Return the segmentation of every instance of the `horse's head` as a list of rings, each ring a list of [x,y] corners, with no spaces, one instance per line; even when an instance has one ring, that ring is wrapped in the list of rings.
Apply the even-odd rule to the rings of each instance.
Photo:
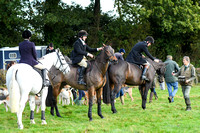
[[[64,73],[62,74],[66,74],[69,73],[70,69],[70,68],[64,57],[59,49],[55,49],[57,50],[55,51],[57,55],[57,60],[55,64],[53,65],[62,72]]]
[[[156,73],[158,74],[158,80],[160,83],[164,82],[164,77],[166,70],[166,64],[162,62],[157,63],[160,64],[157,66],[159,66],[157,70],[156,69]]]
[[[148,62],[152,65],[158,75],[158,80],[160,83],[164,82],[164,76],[166,69],[166,64],[160,60],[159,59],[159,63],[153,61],[149,58],[146,58]]]
[[[107,57],[110,62],[115,62],[116,64],[117,60],[117,59],[114,54],[114,49],[110,46],[104,45],[104,49],[103,50],[105,53]]]

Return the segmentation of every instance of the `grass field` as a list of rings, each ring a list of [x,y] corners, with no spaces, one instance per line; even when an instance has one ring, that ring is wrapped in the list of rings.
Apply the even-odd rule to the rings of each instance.
[[[192,110],[190,111],[185,111],[185,103],[183,98],[182,91],[180,87],[175,98],[175,103],[168,103],[168,91],[157,88],[156,89],[158,96],[158,100],[153,99],[153,103],[147,103],[147,107],[145,111],[141,107],[141,98],[138,89],[136,88],[133,89],[133,95],[134,101],[132,102],[128,95],[125,98],[125,105],[122,106],[118,98],[116,104],[116,108],[119,113],[112,114],[110,105],[102,104],[102,113],[106,119],[101,119],[97,114],[97,104],[93,105],[93,121],[89,122],[87,115],[88,107],[84,105],[80,106],[75,105],[71,105],[62,107],[61,105],[58,106],[61,114],[63,118],[59,118],[55,116],[51,116],[49,106],[46,110],[46,117],[47,125],[41,125],[41,114],[35,114],[35,125],[31,125],[29,120],[30,112],[29,105],[27,104],[24,112],[23,113],[23,119],[24,129],[20,131],[17,127],[17,118],[15,114],[11,114],[10,111],[6,113],[4,106],[0,104],[0,132],[40,132],[73,132],[71,133],[80,132],[110,132],[114,133],[123,132],[156,132],[160,133],[165,132],[173,132],[186,133],[190,132],[193,133],[200,132],[200,95],[200,85],[195,85],[191,90],[190,94]]]

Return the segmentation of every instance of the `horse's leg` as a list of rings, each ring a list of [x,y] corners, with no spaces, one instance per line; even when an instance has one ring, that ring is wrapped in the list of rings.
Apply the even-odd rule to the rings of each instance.
[[[61,116],[58,109],[58,108],[56,103],[55,108],[57,117],[61,117]]]
[[[46,120],[45,119],[45,115],[46,103],[45,103],[48,91],[48,87],[44,87],[41,92],[41,117],[42,123],[40,124],[47,124]]]
[[[146,85],[141,85],[139,88],[141,93],[142,99],[142,108],[145,109],[146,109],[146,104],[148,91],[149,86],[150,88],[149,83],[144,84]]]
[[[31,124],[35,124],[34,117],[35,103],[35,95],[30,95],[29,100],[29,104],[31,112],[30,113],[30,122]]]
[[[145,84],[144,89],[144,94],[143,98],[142,107],[144,109],[146,109],[146,105],[148,92],[149,89],[152,84],[152,82],[149,83],[149,82]]]
[[[54,109],[55,107],[56,115],[57,117],[61,117],[61,116],[58,109],[57,104],[56,98],[57,99],[54,95],[52,99],[53,105],[51,108],[51,112],[53,115],[54,117]]]
[[[59,89],[61,84],[58,85],[53,87],[53,96],[52,100],[53,104],[53,107],[51,107],[51,113],[54,117],[54,107],[56,112],[57,117],[61,117],[61,116],[58,109],[57,102],[57,96],[58,96],[60,92]],[[63,101],[62,100],[62,102],[63,102]]]
[[[104,118],[101,111],[101,101],[102,89],[104,88],[101,88],[96,91],[97,93],[96,94],[98,107],[98,115],[102,118]]]
[[[153,96],[154,92],[153,94],[153,88],[151,88],[150,96],[149,101],[150,104],[152,101]]]
[[[54,116],[54,106],[51,106],[50,114],[53,116]]]
[[[141,95],[142,101],[142,107],[144,110],[145,108],[143,105],[144,105],[146,104],[143,104],[144,100],[143,101],[144,96],[145,86],[144,85],[140,85],[139,87],[139,91]]]
[[[88,89],[89,105],[88,114],[88,116],[90,121],[94,120],[93,119],[92,117],[92,113],[93,99],[94,91],[94,87],[92,87]]]
[[[120,91],[122,84],[116,84],[114,87],[113,91],[111,93],[111,109],[113,113],[117,113],[117,111],[114,104],[114,100],[116,96],[116,94]]]
[[[54,96],[52,100],[53,102],[53,106],[51,108],[51,113],[54,117],[54,109],[55,107],[56,115],[57,117],[61,117],[61,116],[58,109],[57,102],[55,96]],[[62,100],[62,102],[63,102],[63,101]]]
[[[28,93],[23,93],[21,96],[20,103],[20,107],[18,112],[17,113],[18,122],[16,123],[18,123],[18,127],[19,129],[23,129],[22,118],[22,113],[25,107],[25,105],[28,99]]]

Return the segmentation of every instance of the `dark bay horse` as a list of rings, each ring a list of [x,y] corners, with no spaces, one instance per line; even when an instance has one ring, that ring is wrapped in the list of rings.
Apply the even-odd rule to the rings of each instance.
[[[146,103],[148,91],[151,86],[154,79],[155,73],[157,72],[160,76],[164,76],[165,70],[165,64],[161,62],[162,63],[157,63],[149,59],[147,59],[150,64],[151,64],[149,68],[147,74],[147,78],[148,76],[149,80],[148,82],[141,80],[142,69],[138,66],[134,64],[130,63],[127,62],[119,59],[117,64],[111,64],[108,69],[108,77],[107,79],[108,85],[107,82],[103,89],[105,94],[103,95],[108,95],[112,96],[108,99],[104,98],[104,103],[110,103],[111,101],[111,109],[113,113],[116,113],[117,111],[114,104],[114,100],[116,95],[120,90],[122,85],[124,84],[136,86],[139,86],[140,94],[141,92],[142,102],[142,108],[145,109],[146,107]],[[110,90],[111,92],[108,91]]]
[[[92,111],[93,99],[94,91],[96,91],[97,100],[98,106],[98,115],[102,118],[104,118],[101,112],[101,100],[102,88],[106,82],[106,76],[105,76],[109,63],[109,61],[117,61],[117,59],[114,55],[114,50],[111,46],[107,46],[105,45],[103,50],[101,52],[96,58],[95,60],[91,61],[90,60],[91,65],[88,69],[84,77],[84,81],[85,80],[87,85],[86,86],[82,85],[79,85],[77,82],[77,67],[75,67],[71,65],[69,65],[71,70],[69,74],[64,75],[61,73],[55,70],[55,68],[52,68],[49,73],[50,80],[53,87],[53,94],[56,99],[57,99],[57,97],[60,92],[61,87],[65,84],[67,84],[74,88],[82,90],[87,90],[89,95],[89,104],[88,115],[90,122],[92,119]]]

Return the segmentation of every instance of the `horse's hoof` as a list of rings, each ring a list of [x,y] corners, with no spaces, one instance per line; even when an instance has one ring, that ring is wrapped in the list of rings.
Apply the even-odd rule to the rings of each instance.
[[[35,124],[35,122],[33,118],[30,122],[30,124]]]
[[[55,114],[50,112],[50,113],[53,117],[54,115]]]
[[[41,124],[43,125],[46,125],[48,123],[44,120],[43,119]]]
[[[146,107],[142,107],[144,111],[146,108]]]
[[[23,125],[18,125],[18,127],[21,131],[23,129]]]
[[[116,109],[115,111],[114,109],[113,114],[117,113]]]
[[[89,121],[93,121],[92,117],[91,119],[90,117]]]
[[[103,115],[101,118],[104,119]]]
[[[59,117],[62,117],[60,114],[56,114],[58,118]]]

